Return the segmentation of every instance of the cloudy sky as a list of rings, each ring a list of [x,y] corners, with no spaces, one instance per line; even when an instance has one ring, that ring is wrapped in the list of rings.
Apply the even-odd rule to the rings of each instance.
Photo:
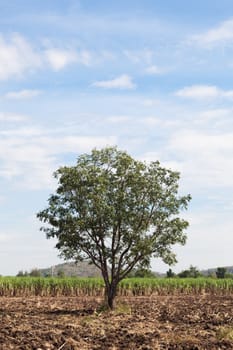
[[[233,54],[233,0],[197,0],[193,1],[177,0],[120,0],[116,1],[66,0],[13,0],[0,2],[0,207],[0,274],[16,274],[20,269],[29,270],[35,267],[45,267],[61,262],[54,247],[55,241],[45,239],[44,233],[39,231],[40,224],[35,214],[44,208],[48,197],[56,187],[52,174],[60,165],[73,165],[79,154],[108,145],[116,145],[140,160],[160,160],[162,165],[181,172],[180,190],[181,194],[191,193],[193,199],[188,211],[182,214],[190,223],[186,247],[175,247],[179,262],[173,270],[178,271],[193,265],[201,269],[210,267],[232,265],[233,227]],[[164,272],[169,268],[160,261],[156,260],[151,263],[154,270]]]

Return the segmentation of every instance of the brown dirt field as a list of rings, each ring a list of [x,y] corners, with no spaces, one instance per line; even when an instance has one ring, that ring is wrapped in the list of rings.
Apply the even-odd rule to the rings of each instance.
[[[123,299],[118,299],[118,306],[114,312],[100,311],[101,300],[92,298],[71,298],[67,297],[45,298],[0,298],[0,350],[26,350],[30,349],[45,350],[139,350],[166,349],[190,349],[194,350],[205,349],[233,349],[233,296],[215,296],[181,295],[177,296],[138,297]]]

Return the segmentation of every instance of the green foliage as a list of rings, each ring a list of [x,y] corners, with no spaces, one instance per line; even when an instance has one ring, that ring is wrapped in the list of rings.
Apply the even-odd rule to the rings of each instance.
[[[60,269],[59,271],[58,269],[57,276],[57,277],[64,278],[65,276],[65,275],[64,271]]]
[[[41,275],[40,271],[38,270],[40,269],[34,268],[36,269],[32,269],[29,274],[29,276],[34,277],[40,277]]]
[[[131,278],[135,277],[142,278],[156,278],[156,274],[152,271],[150,269],[144,268],[139,268],[132,271],[132,272],[130,276]]]
[[[34,277],[41,277],[41,273],[39,269],[35,268],[33,269],[29,272],[20,270],[17,274],[16,277],[29,277],[27,276]]]
[[[55,194],[50,196],[47,208],[37,214],[38,218],[47,225],[41,228],[46,233],[48,238],[54,237],[58,239],[57,247],[64,258],[79,261],[86,258],[101,270],[105,283],[109,306],[112,307],[112,303],[115,296],[118,283],[128,275],[131,270],[139,265],[143,267],[148,267],[151,257],[160,257],[165,262],[172,265],[176,260],[175,255],[172,251],[172,246],[177,243],[185,244],[186,239],[185,230],[188,226],[188,222],[179,218],[180,209],[186,209],[191,195],[179,197],[178,190],[179,173],[161,167],[158,161],[148,164],[134,159],[125,152],[121,151],[114,147],[109,147],[101,150],[94,149],[90,154],[81,155],[74,167],[61,167],[55,173],[55,177],[58,181],[58,187]]]
[[[172,270],[170,267],[169,269],[166,273],[167,278],[174,278],[176,275]]]
[[[30,296],[91,296],[99,297],[101,302],[105,294],[105,284],[102,278],[69,278],[71,277],[61,278],[21,277],[0,277],[0,296],[12,297],[23,296],[25,297]],[[117,293],[118,296],[139,296],[162,295],[176,295],[179,293],[190,294],[195,293],[199,295],[202,293],[210,293],[222,295],[228,294],[233,294],[233,279],[228,279],[204,278],[199,278],[128,278],[123,280],[118,284]]]
[[[216,277],[218,278],[222,278],[220,279],[224,278],[225,278],[225,277],[227,270],[225,267],[218,267],[216,271]]]
[[[26,271],[21,270],[17,273],[16,277],[27,277],[28,276],[28,272]]]
[[[194,278],[201,277],[201,274],[199,270],[195,267],[191,265],[189,269],[187,270],[185,270],[179,273],[178,276],[181,278]]]

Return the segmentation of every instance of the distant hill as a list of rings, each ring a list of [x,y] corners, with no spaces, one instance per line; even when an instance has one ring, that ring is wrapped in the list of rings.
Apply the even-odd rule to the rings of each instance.
[[[39,269],[40,272],[42,276],[56,276],[63,275],[69,277],[100,277],[101,275],[100,270],[93,265],[86,262],[77,262],[79,263],[71,262],[67,262],[69,263],[64,263],[47,268],[43,269]]]
[[[90,264],[87,262],[77,262],[79,263],[71,262],[66,262],[68,263],[64,263],[49,267],[50,268],[38,269],[39,273],[40,272],[41,276],[53,276],[55,277],[61,275],[59,276],[76,277],[100,277],[102,276],[100,270],[93,265],[94,264]],[[163,277],[166,275],[156,272],[155,271],[155,276],[158,277]]]
[[[79,263],[72,262],[69,262],[60,264],[47,268],[43,269],[39,269],[40,272],[42,276],[55,276],[63,275],[69,277],[101,277],[101,273],[100,270],[93,265],[86,262],[77,262]],[[211,275],[215,273],[217,269],[217,267],[215,268],[211,268],[199,271],[204,275],[205,276]],[[233,266],[223,266],[226,268],[227,272],[233,274]],[[166,275],[167,274],[157,273],[159,272],[154,272],[157,277],[165,277]]]

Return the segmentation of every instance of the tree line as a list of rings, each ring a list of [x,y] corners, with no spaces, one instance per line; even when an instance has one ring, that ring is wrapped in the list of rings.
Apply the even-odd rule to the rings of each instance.
[[[127,278],[156,278],[160,277],[169,278],[193,278],[206,277],[223,279],[224,278],[233,278],[233,273],[229,273],[225,267],[219,267],[215,270],[211,270],[206,273],[201,272],[197,267],[191,265],[188,269],[183,270],[179,273],[175,273],[170,267],[165,275],[158,274],[150,269],[146,268],[140,268],[134,269],[128,274]],[[66,277],[65,272],[61,269],[56,272],[56,274],[53,274],[52,271],[49,273],[43,274],[39,269],[35,268],[30,271],[31,272],[21,270],[17,273],[16,277],[57,277],[64,278]]]

